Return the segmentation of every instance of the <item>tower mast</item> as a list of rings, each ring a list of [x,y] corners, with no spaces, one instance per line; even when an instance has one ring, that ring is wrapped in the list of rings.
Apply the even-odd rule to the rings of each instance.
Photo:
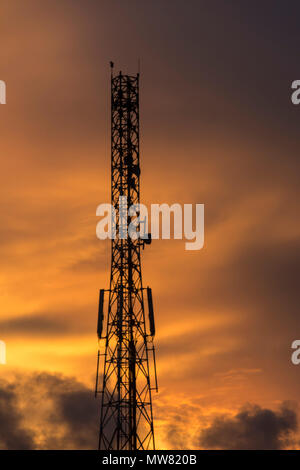
[[[151,243],[151,235],[148,239],[132,238],[128,235],[128,226],[135,218],[127,213],[129,206],[140,204],[140,163],[139,128],[139,74],[133,76],[120,73],[114,76],[111,62],[112,71],[111,80],[111,199],[116,215],[113,226],[116,236],[112,240],[110,289],[100,291],[98,326],[98,338],[105,340],[104,353],[98,351],[96,387],[96,395],[101,394],[101,409],[99,443],[99,449],[114,450],[140,450],[155,449],[151,390],[157,389],[157,380],[153,340],[155,333],[152,293],[150,288],[144,289],[142,282],[141,259],[141,247]],[[108,291],[108,310],[104,329],[104,293]],[[148,320],[146,321],[144,297],[144,290],[147,290],[148,310]],[[154,387],[151,386],[150,374],[154,373]],[[101,389],[98,384],[102,381]]]

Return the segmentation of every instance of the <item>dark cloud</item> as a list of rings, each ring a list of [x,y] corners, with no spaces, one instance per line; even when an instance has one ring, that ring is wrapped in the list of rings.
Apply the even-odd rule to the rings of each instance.
[[[93,449],[97,448],[98,429],[99,421],[98,417],[99,401],[96,401],[93,391],[89,389],[77,380],[59,375],[54,375],[44,373],[36,375],[30,379],[30,387],[34,386],[38,392],[52,404],[51,411],[46,418],[46,430],[47,425],[55,431],[45,435],[45,447],[59,449]],[[39,416],[39,411],[37,410],[37,419]]]
[[[22,422],[22,416],[17,404],[17,400],[16,387],[1,380],[0,385],[0,450],[16,450],[21,449],[28,450],[33,448],[34,444],[33,435],[31,431],[25,428]]]
[[[81,308],[77,308],[62,307],[60,310],[56,309],[38,312],[34,312],[14,318],[8,318],[0,321],[0,330],[3,338],[22,335],[28,337],[51,337],[56,336],[77,334],[94,333],[96,326],[98,293],[95,290],[94,303],[86,306],[86,309]]]
[[[174,424],[169,426],[166,434],[166,438],[170,445],[170,448],[179,450],[182,449],[186,449],[187,447],[187,442],[189,437],[188,432],[185,426],[183,425]]]
[[[201,293],[201,302],[208,308],[222,308],[223,305],[240,313],[247,321],[244,325],[247,330],[246,342],[251,341],[251,348],[255,349],[253,341],[273,342],[276,337],[277,344],[282,343],[289,345],[291,333],[297,330],[298,321],[299,289],[297,281],[300,275],[300,245],[299,240],[292,239],[288,240],[270,240],[266,231],[266,239],[255,239],[245,240],[228,261],[216,271],[206,273],[206,279],[200,281],[205,285]]]
[[[16,377],[13,384],[2,380],[0,384],[0,449],[97,449],[97,443],[99,419],[99,403],[95,399],[92,391],[83,384],[72,378],[56,374],[38,373],[25,377]],[[286,448],[294,442],[297,425],[297,417],[296,412],[291,403],[283,403],[279,411],[264,409],[257,405],[247,405],[234,417],[227,416],[215,418],[211,425],[200,432],[200,437],[192,446],[196,448],[217,449],[279,449]],[[195,418],[195,409],[184,408],[185,417],[177,413],[173,413],[167,428],[166,438],[172,449],[186,449],[191,436],[185,421],[187,416]]]
[[[285,448],[289,444],[292,434],[297,428],[297,416],[295,411],[289,404],[282,404],[281,408],[278,412],[268,409],[264,409],[257,405],[248,406],[243,409],[234,417],[217,417],[210,426],[202,431],[199,440],[199,445],[207,449],[244,450],[273,450]]]
[[[83,389],[78,389],[65,394],[64,393],[59,396],[57,402],[61,417],[67,424],[69,432],[72,437],[72,445],[76,448],[96,448],[98,433],[99,432],[98,425],[96,404],[95,400],[90,391]],[[75,428],[75,434],[72,433]]]
[[[33,336],[40,335],[54,335],[65,333],[68,329],[67,325],[62,320],[53,318],[48,312],[37,315],[36,314],[14,318],[15,319],[2,320],[0,323],[0,328],[3,336],[7,336],[13,334],[20,334]]]
[[[2,381],[0,385],[0,449],[96,449],[97,445],[99,416],[98,418],[99,401],[95,400],[93,391],[74,379],[55,374],[42,373],[30,375],[25,378],[16,377],[14,384]]]
[[[275,322],[280,326],[282,319],[282,313],[285,312],[285,324],[280,328],[296,328],[298,321],[298,297],[299,297],[297,280],[300,275],[300,245],[299,240],[289,240],[275,243],[262,241],[259,245],[250,246],[238,255],[232,266],[231,275],[238,292],[237,297],[239,303],[246,305],[248,304],[257,310],[264,312],[266,316],[272,316],[273,326]],[[242,269],[237,268],[242,265]]]
[[[100,245],[98,244],[96,245],[96,249],[94,253],[88,257],[83,259],[77,260],[65,268],[75,273],[93,273],[102,271],[106,272],[108,268],[109,258],[107,255],[110,249],[110,240],[106,242],[106,251],[100,251]]]

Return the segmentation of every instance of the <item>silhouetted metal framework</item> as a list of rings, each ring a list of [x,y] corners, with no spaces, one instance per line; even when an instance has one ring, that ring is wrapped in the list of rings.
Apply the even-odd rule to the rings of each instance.
[[[144,289],[142,282],[141,259],[140,253],[141,247],[151,243],[151,235],[146,241],[139,238],[135,240],[126,235],[127,226],[135,219],[129,215],[127,210],[131,205],[140,203],[139,119],[139,74],[132,76],[120,74],[113,76],[112,68],[111,87],[111,174],[112,178],[111,193],[112,204],[116,210],[116,217],[112,224],[117,236],[112,241],[110,290],[100,290],[98,325],[98,337],[105,340],[105,352],[98,351],[96,394],[102,394],[99,443],[99,449],[114,450],[132,450],[155,449],[151,391],[157,388],[157,380],[153,339],[155,331],[151,288]],[[108,291],[108,308],[105,328],[103,328],[104,318],[104,293]],[[147,289],[148,318],[146,322],[144,296]],[[127,208],[124,203],[119,206],[120,198],[127,196]],[[151,386],[150,373],[154,378],[154,387]],[[102,371],[102,387],[99,386]]]

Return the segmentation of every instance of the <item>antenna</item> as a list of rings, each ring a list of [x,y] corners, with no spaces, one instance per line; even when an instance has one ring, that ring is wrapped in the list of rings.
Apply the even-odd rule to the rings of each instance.
[[[112,78],[113,76],[114,62],[110,61],[111,75]]]

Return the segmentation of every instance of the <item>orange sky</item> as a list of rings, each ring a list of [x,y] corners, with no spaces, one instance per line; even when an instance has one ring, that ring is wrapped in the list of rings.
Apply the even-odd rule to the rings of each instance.
[[[7,366],[1,366],[1,378],[14,384],[23,376],[25,394],[34,373],[43,372],[73,377],[85,387],[94,387],[97,348],[96,325],[98,289],[107,287],[109,282],[110,244],[96,239],[96,207],[110,198],[109,59],[125,72],[136,73],[137,59],[141,58],[141,162],[142,203],[205,203],[205,248],[198,252],[184,250],[184,241],[156,241],[143,252],[143,283],[152,287],[155,302],[157,361],[160,391],[153,397],[158,448],[197,448],[205,445],[200,438],[201,430],[210,425],[218,414],[234,416],[247,402],[277,412],[282,402],[289,401],[295,409],[299,393],[299,369],[290,362],[292,340],[299,338],[298,285],[300,260],[299,239],[299,110],[290,103],[290,83],[299,77],[298,57],[294,39],[297,29],[293,13],[276,6],[264,24],[262,18],[269,2],[252,2],[256,6],[243,8],[223,3],[191,1],[188,8],[183,1],[133,2],[126,6],[123,2],[54,0],[27,0],[26,5],[15,0],[4,0],[2,4],[0,78],[7,83],[7,105],[0,107],[1,148],[0,197],[1,222],[0,265],[1,302],[0,339],[7,343]],[[35,436],[35,446],[47,446],[40,429],[49,416],[36,410],[36,420],[23,416],[22,420]]]

